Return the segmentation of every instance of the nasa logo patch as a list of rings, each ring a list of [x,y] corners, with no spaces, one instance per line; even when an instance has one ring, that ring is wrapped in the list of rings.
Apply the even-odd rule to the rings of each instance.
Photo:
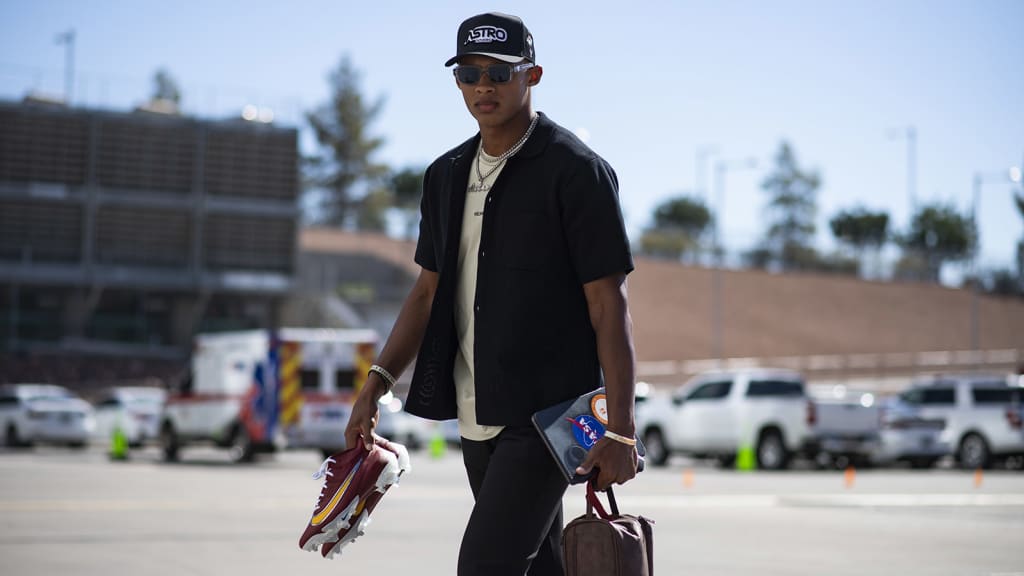
[[[595,417],[583,414],[575,418],[567,418],[572,424],[572,429],[574,437],[577,443],[587,451],[603,436],[605,431],[603,426]]]

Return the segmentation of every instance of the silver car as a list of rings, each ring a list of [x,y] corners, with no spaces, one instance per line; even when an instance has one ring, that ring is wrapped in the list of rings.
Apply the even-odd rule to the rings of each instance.
[[[927,413],[921,406],[934,402],[933,392],[925,392],[915,389],[910,389],[896,397],[883,402],[880,412],[879,446],[873,454],[871,459],[874,464],[888,464],[896,462],[908,462],[914,468],[929,468],[942,458],[952,454],[952,447],[944,435],[945,419]]]
[[[8,446],[27,446],[36,443],[66,444],[75,447],[85,447],[95,428],[94,412],[90,404],[62,386],[39,384],[16,384],[0,387],[0,428],[3,432],[4,443]]]

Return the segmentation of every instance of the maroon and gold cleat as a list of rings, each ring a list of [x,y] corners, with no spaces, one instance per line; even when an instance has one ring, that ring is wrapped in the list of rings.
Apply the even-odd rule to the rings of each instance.
[[[340,539],[353,525],[352,521],[379,484],[391,484],[398,473],[397,457],[393,453],[375,446],[369,450],[361,443],[353,448],[337,453],[326,459],[313,477],[324,481],[311,518],[299,542],[301,548],[308,551],[317,550],[322,543]]]
[[[325,541],[320,549],[323,558],[330,559],[339,553],[348,544],[364,534],[366,528],[372,521],[370,515],[391,485],[397,484],[402,474],[410,470],[411,464],[407,449],[402,444],[394,443],[378,437],[375,440],[376,446],[384,449],[394,454],[397,459],[399,469],[398,474],[393,483],[385,485],[382,490],[377,490],[371,493],[362,505],[358,506],[350,522],[352,527],[335,541]]]
[[[331,557],[346,544],[362,534],[369,521],[369,513],[387,490],[409,466],[408,454],[403,446],[379,441],[369,451],[362,443],[350,449],[337,453],[326,459],[313,478],[324,478],[324,483],[314,508],[314,512],[299,542],[301,549],[314,552],[323,545],[322,552],[325,557]]]

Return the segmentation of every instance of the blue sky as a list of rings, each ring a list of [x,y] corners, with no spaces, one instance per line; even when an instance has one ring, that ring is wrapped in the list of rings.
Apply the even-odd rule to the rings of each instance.
[[[860,205],[889,212],[898,228],[908,221],[905,142],[889,134],[910,124],[917,130],[917,197],[920,202],[942,201],[969,209],[973,173],[986,172],[980,214],[984,265],[1009,267],[1024,225],[1015,210],[1005,170],[1024,161],[1024,1],[1019,0],[618,2],[456,2],[198,1],[0,0],[0,99],[18,99],[30,89],[59,94],[63,89],[64,51],[53,38],[72,26],[77,31],[75,104],[125,109],[149,96],[153,71],[165,66],[183,87],[185,111],[210,118],[237,115],[248,102],[274,109],[278,123],[301,125],[301,113],[327,98],[327,75],[345,53],[362,73],[365,94],[386,96],[385,108],[375,128],[388,141],[378,158],[396,167],[426,163],[476,130],[443,63],[454,52],[456,27],[463,18],[492,9],[521,15],[534,34],[544,77],[534,94],[535,107],[570,129],[588,132],[588,143],[618,171],[626,222],[634,236],[648,223],[652,207],[669,196],[695,189],[697,149],[714,144],[723,160],[758,157],[760,168],[728,174],[722,230],[729,249],[749,249],[763,234],[765,196],[759,187],[780,140],[790,140],[802,165],[819,170],[824,180],[819,193],[819,246],[832,246],[827,221],[837,210]]]

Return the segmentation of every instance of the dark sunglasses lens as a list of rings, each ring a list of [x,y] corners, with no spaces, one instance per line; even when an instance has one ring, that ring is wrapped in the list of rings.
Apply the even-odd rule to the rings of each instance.
[[[479,67],[469,66],[461,66],[455,69],[454,71],[459,82],[466,84],[475,84],[480,80],[481,74],[481,70]]]
[[[488,75],[491,81],[495,83],[505,83],[510,81],[512,72],[511,70],[511,66],[507,64],[503,64],[499,65],[493,65],[488,68]]]

